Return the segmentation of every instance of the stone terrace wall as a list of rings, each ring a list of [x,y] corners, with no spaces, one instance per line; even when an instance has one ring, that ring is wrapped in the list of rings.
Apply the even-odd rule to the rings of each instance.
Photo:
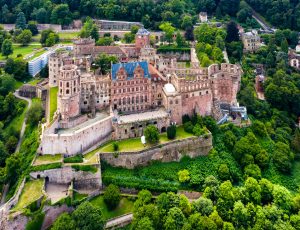
[[[75,185],[80,188],[83,187],[93,189],[97,189],[101,188],[102,184],[101,177],[101,173],[99,169],[97,173],[86,172],[84,171],[77,171],[70,166],[66,166],[62,168],[61,168],[42,171],[35,172],[31,172],[30,175],[32,178],[36,179],[39,177],[44,178],[48,177],[48,180],[50,183],[67,184],[71,183],[73,180]]]
[[[187,139],[179,140],[167,143],[163,145],[154,147],[149,149],[136,152],[122,152],[117,154],[115,153],[101,153],[101,158],[111,165],[118,167],[122,167],[131,169],[137,166],[144,166],[148,164],[151,160],[157,160],[163,162],[179,161],[184,155],[189,156],[193,158],[198,156],[207,155],[212,148],[212,135],[210,134],[205,137],[192,137]]]

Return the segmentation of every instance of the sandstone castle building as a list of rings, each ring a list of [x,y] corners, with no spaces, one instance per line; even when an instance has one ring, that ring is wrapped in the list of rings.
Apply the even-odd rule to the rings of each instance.
[[[191,49],[190,60],[190,67],[186,67],[186,63],[178,61],[178,54],[169,56],[157,54],[156,50],[150,46],[150,33],[142,28],[136,33],[135,45],[97,47],[93,39],[80,39],[74,42],[73,51],[58,51],[49,58],[49,87],[58,87],[58,105],[53,122],[43,131],[41,145],[39,149],[42,154],[51,154],[62,153],[68,156],[82,153],[91,147],[112,139],[122,139],[142,136],[146,126],[153,123],[161,132],[165,132],[168,126],[173,123],[181,124],[183,115],[188,114],[212,115],[216,120],[221,119],[220,104],[237,105],[236,96],[240,86],[241,70],[239,66],[225,63],[220,65],[215,64],[205,68],[201,67],[193,49]],[[91,69],[93,61],[100,53],[117,56],[120,62],[112,65],[110,73],[102,76],[99,71]]]

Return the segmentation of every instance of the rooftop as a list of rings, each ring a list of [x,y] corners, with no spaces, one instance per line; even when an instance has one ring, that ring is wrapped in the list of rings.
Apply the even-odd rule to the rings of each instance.
[[[141,113],[137,113],[133,114],[120,116],[118,119],[118,124],[127,123],[131,123],[135,122],[151,120],[156,119],[168,117],[169,115],[165,109],[161,109],[154,111],[150,111]]]
[[[117,72],[121,69],[119,68],[124,68],[128,76],[128,79],[133,78],[134,74],[134,70],[139,66],[144,70],[144,76],[145,78],[149,78],[151,77],[149,71],[148,67],[148,63],[145,61],[140,61],[142,62],[137,62],[121,63],[113,64],[112,67],[111,76],[112,74],[112,80],[116,80]]]
[[[150,32],[144,28],[140,28],[136,34],[139,35],[145,35],[143,36],[147,35],[150,35]]]

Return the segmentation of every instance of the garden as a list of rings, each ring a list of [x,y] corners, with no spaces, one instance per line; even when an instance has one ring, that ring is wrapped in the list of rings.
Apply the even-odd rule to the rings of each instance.
[[[54,87],[50,88],[50,121],[54,120],[53,119],[54,113],[56,112],[57,108],[57,99],[58,87]]]

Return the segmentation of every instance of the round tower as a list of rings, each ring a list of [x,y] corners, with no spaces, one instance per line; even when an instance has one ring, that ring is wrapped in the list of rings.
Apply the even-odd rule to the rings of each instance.
[[[58,85],[59,85],[58,98],[58,111],[60,115],[62,128],[68,128],[68,123],[70,118],[78,116],[80,113],[80,95],[81,91],[80,82],[80,76],[77,69],[77,65],[65,65],[60,68],[59,80]]]

